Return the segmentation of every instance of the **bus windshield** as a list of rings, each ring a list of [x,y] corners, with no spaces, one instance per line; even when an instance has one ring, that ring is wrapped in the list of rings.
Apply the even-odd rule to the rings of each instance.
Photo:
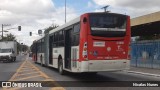
[[[91,34],[94,36],[109,37],[121,37],[125,36],[126,32],[126,25],[127,17],[124,15],[118,15],[107,13],[103,14],[91,14],[89,17],[91,30]]]
[[[0,49],[0,53],[7,53],[12,52],[12,49]]]

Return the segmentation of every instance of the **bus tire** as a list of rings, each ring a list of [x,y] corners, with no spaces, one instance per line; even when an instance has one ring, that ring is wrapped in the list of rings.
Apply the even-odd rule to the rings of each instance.
[[[14,61],[16,61],[16,57],[14,57]]]
[[[59,60],[58,65],[58,70],[61,75],[64,75],[65,73],[65,71],[63,69],[63,64],[62,60]]]
[[[14,57],[11,57],[11,58],[10,62],[14,62]]]

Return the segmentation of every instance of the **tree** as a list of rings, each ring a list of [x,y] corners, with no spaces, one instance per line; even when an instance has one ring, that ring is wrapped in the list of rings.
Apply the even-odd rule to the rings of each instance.
[[[60,25],[53,24],[52,25],[45,29],[44,34],[45,32],[45,34],[54,29],[58,27]]]
[[[16,36],[14,36],[14,35],[10,33],[11,34],[7,34],[7,35],[3,37],[3,40],[1,39],[0,41],[13,41],[16,40]]]

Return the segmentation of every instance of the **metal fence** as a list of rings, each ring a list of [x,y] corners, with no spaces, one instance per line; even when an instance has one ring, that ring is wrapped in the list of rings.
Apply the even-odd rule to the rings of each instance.
[[[131,45],[131,66],[141,67],[152,68],[160,69],[160,40],[156,40],[158,41],[144,41],[132,42]]]

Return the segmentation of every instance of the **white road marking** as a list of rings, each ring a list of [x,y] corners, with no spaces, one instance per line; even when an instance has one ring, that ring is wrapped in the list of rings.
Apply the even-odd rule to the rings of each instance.
[[[160,77],[160,75],[158,74],[154,74],[141,72],[131,71],[127,71],[125,72],[132,73],[144,75],[151,76]]]

